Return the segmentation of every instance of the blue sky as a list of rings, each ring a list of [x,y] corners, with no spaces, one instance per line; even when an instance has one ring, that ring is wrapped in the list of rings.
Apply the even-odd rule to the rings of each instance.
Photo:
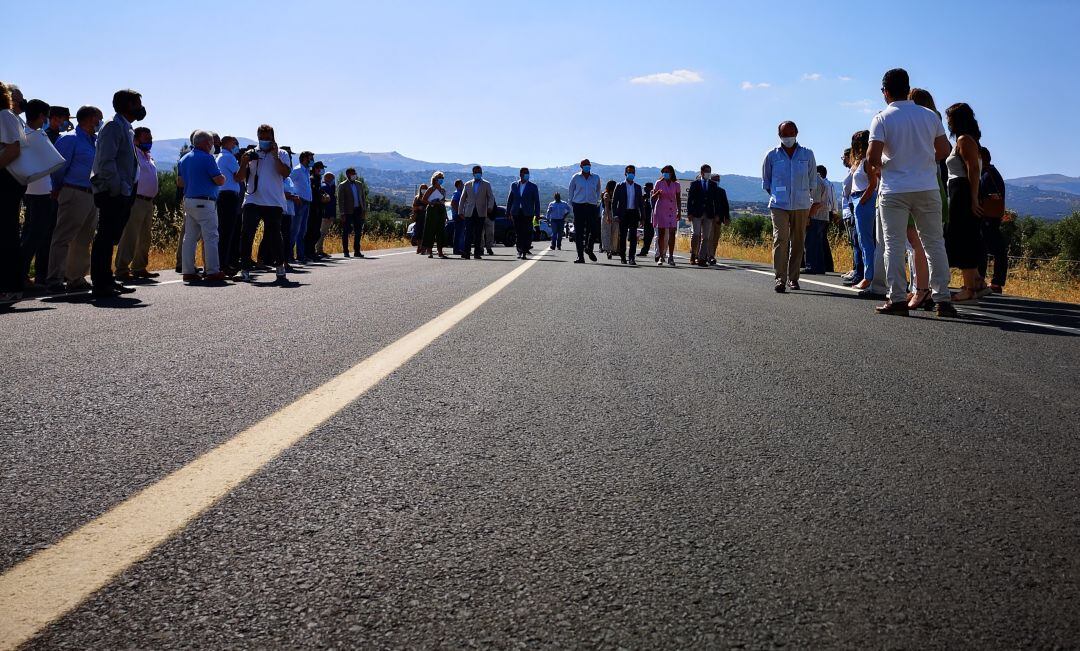
[[[757,174],[763,152],[775,143],[775,126],[782,118],[798,121],[802,140],[838,177],[840,150],[881,106],[880,75],[894,65],[908,68],[914,85],[932,90],[940,109],[958,100],[972,103],[998,166],[1007,177],[1056,172],[1080,176],[1080,161],[1066,141],[1072,134],[1065,119],[1080,107],[1080,87],[1073,31],[1080,22],[1080,3],[1069,0],[979,0],[863,2],[575,2],[548,0],[525,3],[409,0],[344,2],[129,2],[98,0],[92,12],[42,14],[7,31],[0,45],[1,78],[18,83],[27,95],[74,108],[85,103],[108,107],[113,90],[129,86],[142,91],[149,113],[146,123],[158,138],[183,137],[196,127],[251,137],[261,121],[276,125],[280,143],[321,152],[393,150],[428,161],[541,166],[573,163],[586,156],[603,163],[671,164],[690,170],[707,160],[720,173]]]

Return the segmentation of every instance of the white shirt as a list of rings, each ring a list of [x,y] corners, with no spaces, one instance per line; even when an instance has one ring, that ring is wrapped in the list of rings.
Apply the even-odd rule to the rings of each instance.
[[[626,184],[626,210],[632,210],[636,209],[636,190],[637,184],[628,182]]]
[[[274,162],[267,152],[260,152],[260,158],[255,161],[250,161],[247,183],[247,191],[244,201],[245,205],[250,204],[264,206],[280,207],[283,211],[288,208],[284,195],[284,183],[285,177],[280,174]],[[278,156],[282,165],[288,166],[290,161],[288,153],[283,150],[278,150]]]
[[[938,171],[934,142],[937,137],[945,135],[944,127],[936,113],[909,100],[894,101],[873,118],[870,127],[870,142],[884,142],[884,152],[880,188],[881,194],[938,190]]]
[[[869,178],[865,170],[865,160],[862,160],[852,176],[851,183],[851,191],[852,193],[865,191],[869,186]]]
[[[17,142],[21,143],[24,141],[23,128],[20,120],[11,110],[5,109],[0,112],[0,152],[4,150],[4,145],[11,144]]]

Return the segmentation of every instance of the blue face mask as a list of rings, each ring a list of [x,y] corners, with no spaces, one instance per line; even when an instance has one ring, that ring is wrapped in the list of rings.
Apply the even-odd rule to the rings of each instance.
[[[272,141],[268,140],[259,140],[259,149],[263,151],[269,151],[272,146]]]
[[[482,179],[482,173],[478,172],[474,172],[473,175],[474,180],[479,181]]]
[[[146,152],[150,152],[152,148],[152,142],[147,142],[145,143],[139,143],[139,145],[138,145],[142,150]]]
[[[582,172],[587,173],[591,173],[591,165],[586,165],[582,167]]]
[[[523,181],[528,182],[530,178],[530,174],[526,173],[521,177]]]
[[[235,156],[240,156],[240,151],[241,153],[240,147],[237,145],[235,146],[229,150]]]
[[[633,183],[634,180],[636,175],[633,173],[626,173],[626,178],[628,182]]]
[[[67,120],[61,124],[58,129],[61,132],[65,132],[73,130],[74,126],[70,120]]]
[[[671,174],[668,172],[664,172],[663,175],[664,180],[670,181],[671,179]]]

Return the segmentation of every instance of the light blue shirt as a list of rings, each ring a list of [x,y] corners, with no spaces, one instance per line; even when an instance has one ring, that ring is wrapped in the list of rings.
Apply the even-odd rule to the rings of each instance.
[[[798,145],[790,158],[781,146],[768,152],[764,159],[762,175],[762,187],[770,196],[768,207],[786,210],[808,210],[813,203],[812,194],[819,181],[814,154],[810,149]]]
[[[284,193],[299,196],[291,176],[283,179],[283,189]],[[295,215],[295,210],[296,206],[292,200],[287,197],[286,196],[284,204],[284,213],[288,215]]]
[[[225,184],[219,187],[220,191],[227,191],[240,192],[240,185],[235,179],[235,175],[239,170],[239,161],[231,152],[223,151],[216,156],[216,161],[221,172],[225,177]]]
[[[546,213],[546,218],[549,220],[564,220],[571,211],[570,205],[562,201],[554,201],[549,204]]]
[[[83,188],[91,188],[90,177],[96,151],[95,137],[84,131],[80,126],[74,131],[61,136],[55,144],[56,150],[66,159],[66,164],[52,174],[52,185],[55,190],[60,190],[63,185],[72,185]]]
[[[579,172],[572,177],[569,187],[569,202],[595,205],[599,203],[601,194],[601,180],[598,175],[592,174],[586,179],[584,175]]]
[[[290,177],[293,183],[295,190],[295,194],[305,201],[309,202],[312,200],[311,181],[310,169],[298,163],[293,169]]]

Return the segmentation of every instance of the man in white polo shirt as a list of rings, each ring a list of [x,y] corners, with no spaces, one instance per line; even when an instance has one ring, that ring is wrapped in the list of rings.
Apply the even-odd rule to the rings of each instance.
[[[871,120],[867,166],[876,174],[880,174],[881,219],[883,231],[885,269],[888,285],[887,302],[875,309],[882,314],[908,314],[907,285],[904,275],[907,224],[909,216],[913,217],[929,262],[931,286],[938,316],[956,316],[949,289],[950,272],[943,234],[941,198],[938,183],[937,161],[945,159],[951,148],[940,119],[935,113],[907,99],[910,89],[908,73],[900,68],[885,72],[881,89],[888,106]]]

